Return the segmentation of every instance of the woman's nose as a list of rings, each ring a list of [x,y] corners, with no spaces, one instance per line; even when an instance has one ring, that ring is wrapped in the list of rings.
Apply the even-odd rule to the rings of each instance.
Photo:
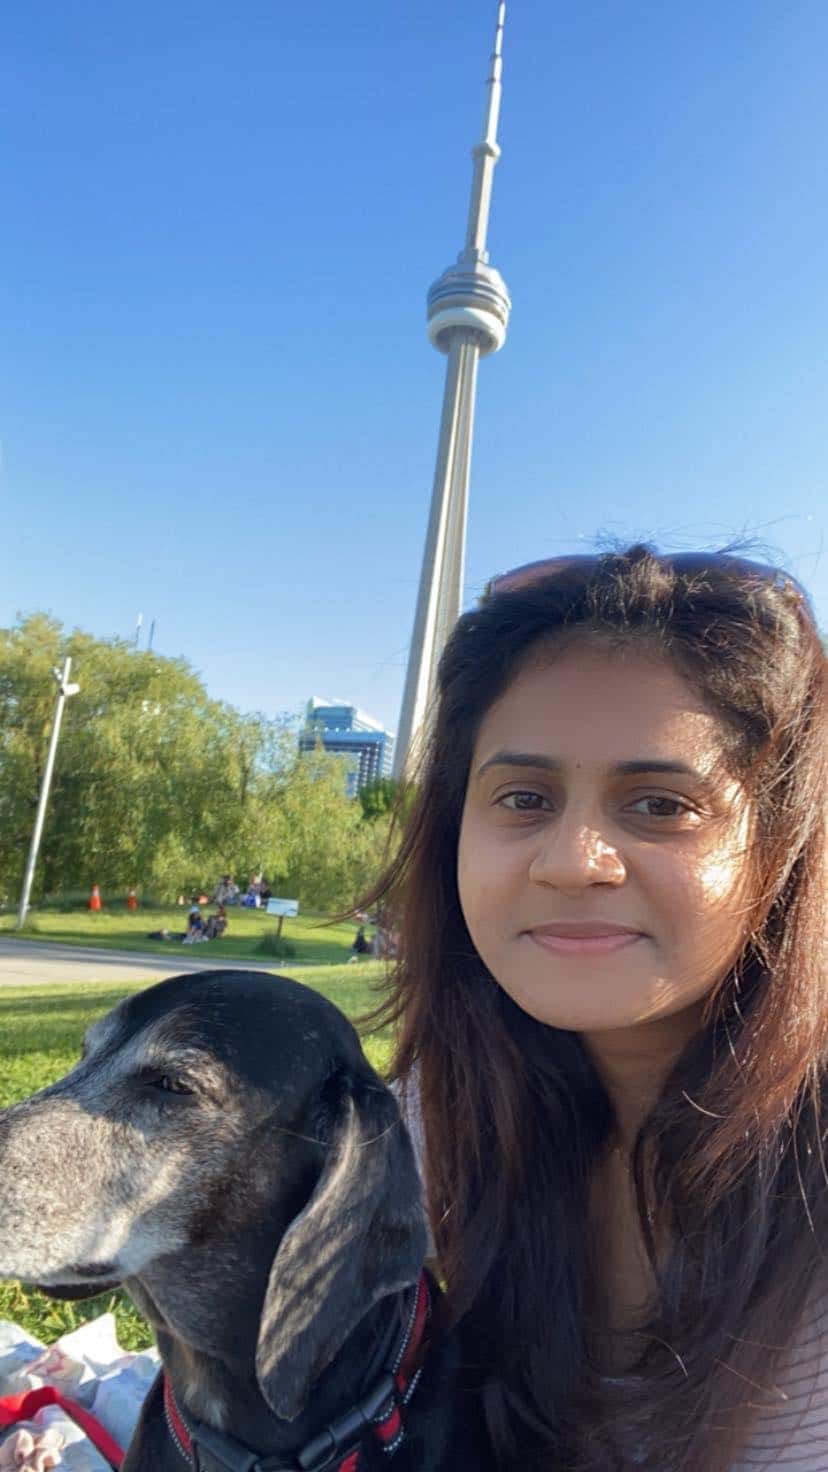
[[[582,822],[569,824],[564,821],[546,826],[540,845],[530,864],[529,877],[532,881],[565,890],[578,890],[597,884],[619,885],[626,881],[626,867],[617,848],[604,837],[595,827]]]

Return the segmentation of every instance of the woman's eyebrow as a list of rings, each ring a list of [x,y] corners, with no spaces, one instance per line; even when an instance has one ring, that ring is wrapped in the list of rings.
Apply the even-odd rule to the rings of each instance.
[[[475,775],[478,780],[493,766],[507,766],[538,769],[558,773],[563,770],[564,763],[543,753],[536,753],[504,750],[496,753],[481,764]],[[668,773],[685,775],[699,781],[703,780],[702,775],[697,769],[681,761],[650,758],[644,758],[619,762],[610,769],[614,775],[631,775],[657,773]]]

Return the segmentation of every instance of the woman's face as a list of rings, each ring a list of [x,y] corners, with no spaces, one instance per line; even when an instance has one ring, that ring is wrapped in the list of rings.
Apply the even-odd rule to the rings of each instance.
[[[574,1031],[603,1031],[652,1022],[696,1005],[725,973],[742,948],[746,932],[748,806],[741,784],[724,769],[724,731],[690,684],[664,658],[643,651],[583,643],[555,657],[538,651],[484,718],[473,754],[460,832],[458,878],[461,905],[474,946],[492,975],[521,1008],[543,1023]]]

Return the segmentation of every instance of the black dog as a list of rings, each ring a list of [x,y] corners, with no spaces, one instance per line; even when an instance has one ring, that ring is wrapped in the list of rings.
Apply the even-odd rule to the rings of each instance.
[[[355,1031],[332,1003],[294,981],[261,973],[216,971],[176,976],[131,997],[90,1028],[82,1060],[63,1080],[0,1115],[0,1275],[35,1281],[52,1295],[80,1298],[122,1282],[156,1331],[164,1369],[148,1398],[122,1472],[299,1472],[480,1471],[490,1466],[474,1393],[463,1389],[457,1337],[436,1332],[440,1298],[423,1273],[427,1234],[417,1168],[394,1098],[364,1059]]]

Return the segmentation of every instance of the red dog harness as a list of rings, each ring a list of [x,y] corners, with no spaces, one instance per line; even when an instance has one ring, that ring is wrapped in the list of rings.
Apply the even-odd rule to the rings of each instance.
[[[420,1353],[430,1312],[430,1291],[426,1275],[422,1272],[413,1295],[405,1329],[391,1361],[375,1384],[351,1409],[331,1424],[288,1462],[281,1455],[259,1456],[235,1438],[184,1415],[176,1403],[168,1377],[164,1376],[163,1388],[166,1422],[175,1446],[193,1472],[360,1472],[364,1462],[360,1448],[365,1435],[370,1432],[389,1456],[396,1452],[405,1438],[402,1410],[409,1403],[421,1374]]]

